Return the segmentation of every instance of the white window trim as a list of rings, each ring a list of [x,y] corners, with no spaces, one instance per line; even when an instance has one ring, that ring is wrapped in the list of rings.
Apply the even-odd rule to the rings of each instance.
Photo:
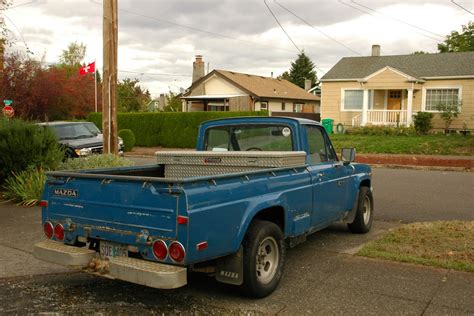
[[[355,109],[346,110],[344,107],[345,91],[348,90],[352,91],[353,90],[360,90],[362,91],[366,89],[358,88],[341,88],[341,93],[340,110],[342,112],[362,112],[362,109],[359,110]],[[370,97],[369,98],[370,100]]]
[[[421,111],[425,112],[436,113],[440,113],[440,111],[434,110],[426,110],[426,95],[427,91],[425,90],[440,89],[458,89],[458,101],[461,102],[462,98],[462,85],[445,85],[441,86],[435,86],[423,87],[422,90]],[[460,111],[462,111],[462,107],[461,106]]]

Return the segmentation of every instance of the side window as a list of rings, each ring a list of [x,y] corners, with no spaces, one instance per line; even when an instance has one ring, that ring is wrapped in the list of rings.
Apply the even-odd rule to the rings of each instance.
[[[336,161],[338,160],[333,147],[327,136],[326,137],[326,148],[327,156],[329,161]]]
[[[306,126],[307,135],[309,147],[310,152],[311,164],[318,164],[323,162],[327,162],[329,159],[327,152],[327,148],[324,136],[320,128],[316,126]]]

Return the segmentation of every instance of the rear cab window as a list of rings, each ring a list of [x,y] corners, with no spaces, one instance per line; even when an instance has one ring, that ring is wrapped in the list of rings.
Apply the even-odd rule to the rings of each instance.
[[[284,124],[253,124],[249,125],[218,126],[207,129],[205,133],[205,146],[204,150],[209,151],[294,151],[294,140],[292,128]]]

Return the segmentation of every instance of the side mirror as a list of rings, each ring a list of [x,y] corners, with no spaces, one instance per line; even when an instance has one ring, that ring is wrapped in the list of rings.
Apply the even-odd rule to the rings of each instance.
[[[343,148],[341,152],[341,160],[342,160],[344,165],[347,165],[355,161],[356,149],[354,148]]]

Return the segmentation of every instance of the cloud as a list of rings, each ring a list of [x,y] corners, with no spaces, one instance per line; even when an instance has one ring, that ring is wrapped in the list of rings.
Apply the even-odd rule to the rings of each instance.
[[[298,52],[279,27],[261,0],[205,0],[193,1],[119,0],[119,69],[138,72],[135,74],[120,72],[120,78],[130,77],[137,78],[153,93],[165,92],[170,88],[177,91],[179,87],[187,87],[190,83],[194,55],[202,53],[211,70],[217,68],[268,76],[273,72],[275,76],[288,69]],[[341,0],[347,5],[335,0],[278,1],[284,6],[311,24],[314,28],[305,24],[272,0],[266,0],[293,41],[317,64],[319,77],[344,56],[367,55],[372,44],[381,44],[383,54],[408,54],[417,50],[436,51],[436,44],[444,39],[397,21],[402,20],[437,34],[445,35],[465,24],[472,18],[465,12],[443,0],[429,1],[354,0],[359,3],[380,13],[358,6],[348,0]],[[96,60],[99,68],[102,64],[102,5],[100,0],[41,0],[32,4],[9,10],[8,15],[17,25],[31,49],[39,56],[45,52],[47,61],[56,61],[62,50],[71,42],[77,41],[87,44],[87,61]],[[461,4],[469,7],[470,3],[459,0]],[[428,38],[433,35],[438,41]]]

